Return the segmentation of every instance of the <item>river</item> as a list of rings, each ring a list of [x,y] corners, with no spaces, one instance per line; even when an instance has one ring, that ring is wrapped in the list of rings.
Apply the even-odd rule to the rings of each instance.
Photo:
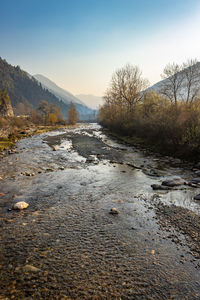
[[[200,190],[185,186],[169,191],[154,191],[150,185],[178,176],[187,180],[194,176],[191,165],[184,164],[174,165],[173,159],[147,153],[137,148],[122,144],[105,133],[98,124],[88,124],[77,127],[46,133],[21,140],[17,144],[17,152],[0,159],[0,222],[1,226],[0,247],[0,299],[200,299],[199,248],[199,232],[194,230],[199,226],[200,202],[193,200],[194,195]],[[26,201],[30,206],[22,211],[14,211],[11,206],[18,201]],[[196,234],[195,241],[191,240],[189,228],[194,217],[196,222],[191,235]],[[116,208],[120,214],[114,215],[109,213],[111,208]],[[181,217],[181,224],[177,223],[177,217]],[[190,225],[184,223],[187,218]],[[162,216],[163,208],[167,208]]]

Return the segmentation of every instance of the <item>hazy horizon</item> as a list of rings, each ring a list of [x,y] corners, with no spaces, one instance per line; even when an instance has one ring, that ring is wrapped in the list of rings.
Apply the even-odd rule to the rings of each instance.
[[[94,0],[43,1],[21,0],[16,2],[9,0],[7,2],[1,1],[2,15],[0,21],[1,51],[0,56],[13,65],[18,65],[32,75],[41,74],[49,78],[59,86],[75,95],[81,94],[103,96],[114,71],[128,63],[139,66],[146,78],[153,84],[161,79],[160,75],[165,65],[170,62],[181,63],[189,58],[196,58],[200,61],[200,38],[198,32],[200,24],[200,3],[196,0],[179,0],[175,1],[157,0],[153,1],[143,0],[139,2],[132,0],[104,0],[100,1]]]

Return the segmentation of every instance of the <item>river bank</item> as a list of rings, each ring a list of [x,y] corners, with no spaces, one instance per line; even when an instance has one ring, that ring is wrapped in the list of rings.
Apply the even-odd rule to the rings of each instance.
[[[167,156],[171,158],[171,160],[181,160],[186,162],[187,163],[195,164],[199,162],[199,154],[197,153],[187,153],[187,151],[185,151],[186,146],[184,144],[176,150],[172,147],[168,146],[169,147],[163,147],[162,143],[162,139],[158,140],[157,142],[153,142],[147,139],[148,138],[143,138],[136,135],[131,136],[123,135],[108,129],[104,128],[105,134],[108,134],[111,138],[115,138],[124,143],[128,145],[133,146],[143,151],[145,151],[150,154],[155,154],[158,156]]]
[[[31,137],[34,135],[36,135],[55,130],[58,130],[62,128],[72,127],[68,125],[65,126],[61,125],[53,126],[47,125],[49,126],[39,125],[30,125],[30,126],[22,128],[14,128],[16,129],[11,128],[4,130],[2,129],[0,132],[0,157],[1,155],[2,157],[3,151],[11,149],[11,153],[14,148],[16,144],[19,140],[27,137]]]

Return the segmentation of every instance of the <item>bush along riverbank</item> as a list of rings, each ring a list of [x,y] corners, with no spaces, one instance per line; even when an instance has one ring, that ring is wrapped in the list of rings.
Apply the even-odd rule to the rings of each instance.
[[[155,93],[154,91],[144,90],[144,81],[141,77],[141,74],[136,67],[131,67],[129,65],[117,71],[112,77],[111,84],[104,97],[105,102],[99,111],[99,120],[100,124],[122,139],[130,144],[134,145],[138,144],[144,147],[150,148],[152,151],[196,162],[200,160],[200,99],[196,94],[193,98],[186,100],[178,99],[170,99],[160,93]]]

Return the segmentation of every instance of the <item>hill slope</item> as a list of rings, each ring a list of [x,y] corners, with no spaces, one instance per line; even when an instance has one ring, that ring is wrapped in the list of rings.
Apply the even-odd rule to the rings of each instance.
[[[34,78],[42,84],[42,86],[46,88],[59,98],[62,98],[63,102],[69,104],[70,102],[77,103],[84,105],[85,104],[73,95],[67,91],[63,89],[58,86],[52,81],[46,77],[40,74],[35,74],[37,75],[33,75]]]
[[[26,103],[27,101],[35,108],[37,108],[39,104],[42,100],[46,100],[48,102],[60,107],[61,110],[64,116],[66,115],[69,109],[69,105],[66,104],[61,101],[54,95],[47,90],[46,90],[33,78],[29,74],[24,71],[18,66],[13,66],[9,64],[4,60],[0,58],[0,89],[6,89],[10,97],[11,101],[13,107],[16,107],[17,104],[21,102]]]
[[[62,113],[65,119],[67,116],[68,112],[70,108],[70,100],[68,103],[63,101],[57,97],[46,88],[43,87],[41,83],[38,82],[35,78],[31,76],[26,72],[22,70],[19,66],[14,66],[10,65],[7,61],[0,58],[0,90],[6,89],[10,98],[12,106],[15,107],[21,102],[26,104],[28,102],[35,108],[37,108],[39,104],[42,100],[46,100],[48,102],[60,107]],[[93,116],[93,110],[85,111],[83,105],[77,103],[76,107],[80,114],[80,120],[86,120],[90,119],[90,112]]]
[[[200,61],[189,67],[184,69],[180,72],[175,75],[179,74],[178,75],[178,77],[183,78],[179,89],[177,92],[177,95],[178,99],[185,100],[186,100],[188,91],[188,86],[187,88],[188,83],[186,77],[187,79],[187,76],[183,74],[188,71],[188,80],[191,79],[191,82],[190,93],[193,93],[199,96],[200,94],[200,83],[199,85],[200,79]],[[168,84],[169,80],[169,79],[173,79],[173,76],[170,77],[162,80],[153,85],[146,90],[150,91],[154,91],[157,93],[161,93],[162,95],[163,86],[165,89]]]
[[[94,118],[95,114],[95,111],[92,109],[86,106],[81,100],[77,98],[73,95],[67,91],[63,89],[58,86],[53,82],[46,77],[40,74],[38,74],[33,76],[37,81],[41,83],[44,88],[47,89],[59,99],[61,100],[68,105],[72,102],[75,104],[77,110],[82,117],[82,119],[87,120],[91,118]]]

